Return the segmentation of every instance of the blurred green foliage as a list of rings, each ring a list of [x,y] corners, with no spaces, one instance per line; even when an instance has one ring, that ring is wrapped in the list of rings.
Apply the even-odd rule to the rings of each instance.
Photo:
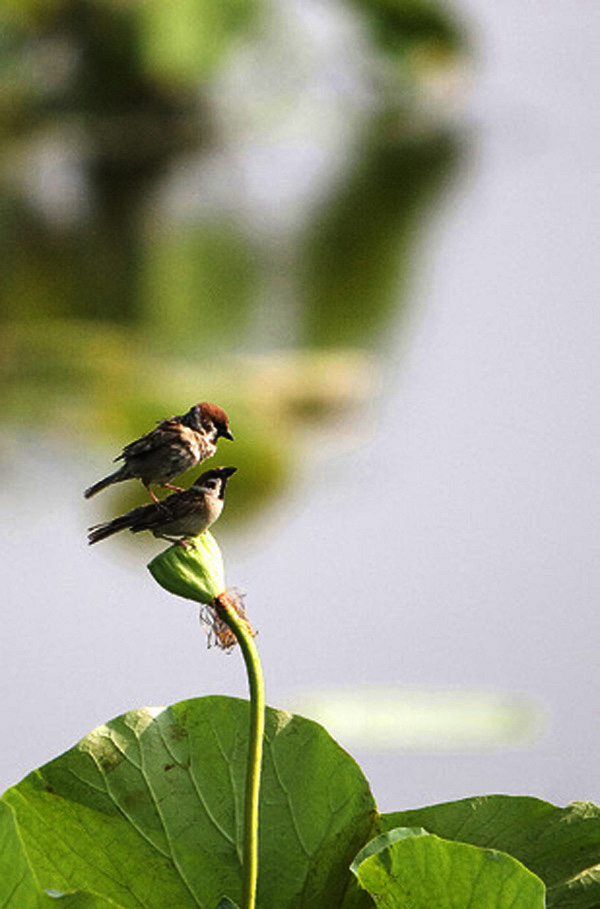
[[[374,110],[357,124],[358,141],[316,203],[307,204],[300,231],[264,232],[260,212],[240,202],[231,186],[244,187],[236,166],[237,139],[225,136],[216,80],[240,51],[251,56],[277,27],[274,11],[262,3],[237,0],[183,0],[172,5],[159,0],[7,0],[0,11],[0,273],[5,426],[27,429],[33,412],[49,433],[113,453],[167,415],[182,412],[197,400],[214,400],[229,410],[236,439],[235,449],[218,452],[241,468],[236,481],[236,497],[249,508],[277,493],[292,473],[300,430],[350,413],[376,385],[376,351],[402,314],[422,214],[456,165],[459,145],[453,132],[426,112],[426,81],[456,63],[462,43],[460,31],[442,6],[421,0],[347,0],[372,37],[372,68],[381,56],[400,62],[391,83],[386,62],[368,90],[376,94]],[[218,161],[219,178],[230,191],[229,204],[206,198],[192,176],[207,160]],[[281,76],[291,88],[285,104],[294,106],[294,73],[281,58]],[[139,501],[140,490],[119,490],[124,506]],[[263,141],[260,130],[246,138],[250,147]],[[172,176],[180,182],[173,202]]]
[[[311,227],[304,250],[303,289],[305,342],[309,345],[365,346],[381,341],[405,297],[403,293],[416,252],[417,229],[430,197],[448,177],[458,155],[458,147],[447,132],[397,143],[382,124],[369,134],[361,156],[347,183]]]
[[[457,52],[464,47],[464,33],[448,4],[435,2],[435,0],[352,0],[355,6],[367,17],[374,40],[383,50],[398,57],[417,51],[421,52],[424,47],[441,54]]]
[[[139,309],[143,325],[162,348],[181,353],[208,352],[216,346],[224,349],[241,344],[250,325],[258,279],[258,267],[246,237],[230,223],[214,220],[204,224],[193,224],[166,232],[160,229],[147,238],[144,249],[144,260],[140,266],[140,277],[143,284],[140,288]]]

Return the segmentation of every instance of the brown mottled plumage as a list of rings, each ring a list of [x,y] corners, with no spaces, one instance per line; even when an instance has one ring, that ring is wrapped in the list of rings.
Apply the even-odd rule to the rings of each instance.
[[[200,475],[189,489],[171,494],[158,503],[149,504],[136,508],[124,515],[107,522],[89,528],[88,540],[91,545],[124,529],[128,529],[134,534],[148,529],[156,537],[186,545],[186,539],[202,533],[217,520],[221,513],[228,479],[236,471],[236,467],[221,467],[211,469]]]
[[[215,454],[219,437],[233,440],[226,413],[218,406],[205,401],[192,407],[187,413],[164,420],[154,429],[126,446],[115,460],[124,462],[121,467],[85,490],[84,497],[90,498],[108,486],[133,478],[139,478],[147,489],[153,484],[169,487],[170,480]],[[152,498],[157,501],[156,496],[151,492]]]

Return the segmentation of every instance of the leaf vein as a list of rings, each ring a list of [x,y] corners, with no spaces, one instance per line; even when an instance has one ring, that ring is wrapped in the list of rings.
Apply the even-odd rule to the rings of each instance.
[[[145,782],[164,831],[166,841],[170,851],[170,856],[174,866],[177,870],[183,883],[196,903],[200,908],[202,905],[198,897],[193,888],[187,879],[181,866],[176,857],[172,841],[169,830],[159,806],[159,802],[154,792],[152,787],[144,765],[144,750],[138,734],[135,733],[137,739],[140,747],[140,753],[141,763],[140,772]],[[154,725],[158,730],[160,738],[164,741],[160,728],[155,721]]]

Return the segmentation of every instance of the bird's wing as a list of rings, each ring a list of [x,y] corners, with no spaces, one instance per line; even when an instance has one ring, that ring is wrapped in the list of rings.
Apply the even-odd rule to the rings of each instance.
[[[157,506],[153,503],[137,507],[110,522],[107,522],[108,525],[119,525],[119,529],[121,528],[128,527],[133,530],[135,528],[139,530],[145,529],[150,521],[153,519],[153,513]]]
[[[162,421],[156,428],[138,439],[125,446],[120,454],[114,460],[125,460],[145,455],[167,445],[178,438],[181,431],[181,427],[179,423],[174,417],[170,419]]]
[[[129,528],[134,533],[155,527],[159,521],[164,519],[166,513],[162,507],[155,503],[151,503],[132,510],[127,516],[129,519]]]
[[[162,526],[167,525],[173,521],[184,520],[187,516],[195,513],[203,499],[202,495],[196,488],[192,487],[182,492],[173,493],[163,499],[159,503],[146,505],[134,510],[131,514],[137,513],[136,519],[131,521],[130,528],[134,533],[144,530],[159,530]]]

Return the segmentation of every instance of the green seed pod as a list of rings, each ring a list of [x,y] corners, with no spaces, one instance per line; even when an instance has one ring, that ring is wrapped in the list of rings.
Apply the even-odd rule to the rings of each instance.
[[[191,545],[184,547],[178,544],[174,544],[154,558],[147,566],[154,579],[165,589],[176,595],[208,605],[225,590],[225,580],[223,560],[219,547],[215,539],[209,532],[205,532],[189,541]]]

